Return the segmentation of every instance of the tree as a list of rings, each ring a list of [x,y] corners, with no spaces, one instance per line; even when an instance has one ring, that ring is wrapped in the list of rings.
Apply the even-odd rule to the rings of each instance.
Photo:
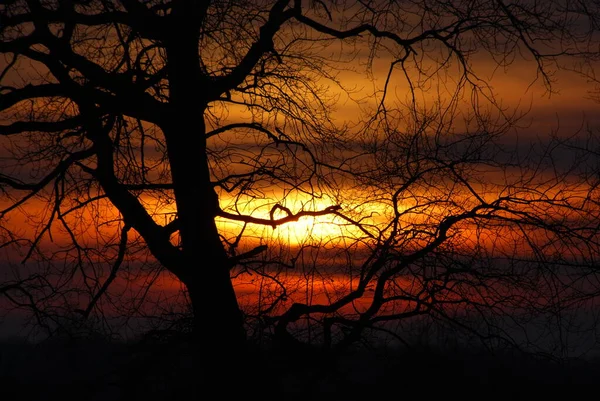
[[[19,251],[21,265],[13,265],[0,290],[11,305],[31,310],[40,325],[54,331],[57,317],[103,318],[118,302],[131,302],[126,314],[142,313],[138,296],[117,297],[123,283],[144,279],[141,288],[148,291],[164,270],[178,279],[193,309],[193,332],[198,342],[238,352],[251,328],[284,339],[319,341],[329,347],[348,346],[373,329],[400,337],[405,323],[426,316],[478,336],[485,344],[497,340],[519,343],[498,321],[549,311],[555,318],[566,309],[595,295],[598,213],[591,146],[555,138],[538,155],[515,152],[506,141],[519,124],[519,110],[508,110],[476,68],[483,55],[501,70],[524,58],[531,62],[540,82],[551,92],[555,71],[584,62],[591,66],[597,58],[597,9],[588,2],[567,1],[355,1],[50,1],[8,1],[1,8],[0,49],[6,62],[0,77],[3,150],[0,180],[5,200],[2,211],[4,248],[12,261]],[[289,244],[258,238],[305,218],[325,218],[340,234]],[[260,279],[251,303],[239,308],[244,292],[233,285],[256,283]],[[368,73],[374,89],[354,88],[345,77]],[[556,155],[579,147],[575,164],[561,170]],[[300,292],[300,286],[321,284],[322,292]],[[345,115],[335,109],[344,102],[353,105]],[[155,306],[167,308],[168,300],[158,299]],[[14,223],[24,215],[27,229]]]

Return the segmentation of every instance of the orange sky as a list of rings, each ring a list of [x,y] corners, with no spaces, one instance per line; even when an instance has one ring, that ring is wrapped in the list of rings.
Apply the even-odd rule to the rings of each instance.
[[[588,91],[595,89],[586,80],[571,73],[562,73],[555,75],[558,80],[553,89],[558,92],[550,96],[540,82],[531,85],[536,76],[535,66],[530,62],[517,61],[505,71],[494,71],[495,64],[479,60],[475,67],[480,73],[479,77],[489,82],[502,106],[511,109],[519,106],[530,112],[522,121],[523,128],[518,132],[521,137],[546,137],[558,130],[559,135],[570,135],[587,123],[600,129],[600,104],[589,98]],[[318,245],[326,243],[328,247],[347,246],[346,240],[363,235],[353,226],[341,226],[342,221],[338,218],[327,216],[317,218],[305,217],[296,222],[277,228],[250,225],[245,232],[253,240],[251,244],[276,242],[291,245],[305,244],[310,235]],[[312,301],[324,302],[328,296],[339,290],[347,289],[354,283],[353,279],[343,275],[330,275],[331,282],[318,279],[311,281],[316,285],[310,291],[299,288],[308,282],[305,276],[290,273],[284,276],[291,288],[297,287],[297,297],[313,296]],[[343,84],[356,89],[353,97],[363,99],[363,106],[375,106],[379,99],[370,97],[374,84],[381,88],[386,76],[389,60],[376,58],[374,71],[378,77],[373,84],[363,72],[344,72],[340,75]],[[80,228],[89,236],[87,241],[91,245],[110,242],[118,231],[118,225],[111,221],[117,216],[108,208],[103,208],[103,218],[112,222],[101,225],[97,236],[89,215],[78,216]],[[30,216],[13,212],[1,223],[7,227],[15,228],[31,238],[35,233],[30,223],[50,213],[39,201],[33,200],[27,203],[26,211]],[[235,281],[242,305],[257,301],[251,294],[263,285],[268,286],[274,285],[272,281],[264,281],[256,276],[241,276]],[[359,107],[340,92],[336,105],[337,109],[335,115],[339,122],[347,121],[351,122],[361,117]],[[291,197],[285,205],[295,212],[303,208],[310,210],[320,210],[335,203],[334,199],[325,199],[314,201],[305,197]],[[277,191],[272,191],[273,199],[260,200],[238,205],[243,211],[252,213],[254,217],[268,218],[270,208],[280,195]],[[398,72],[392,81],[393,90],[387,95],[390,104],[407,101],[408,87]],[[65,232],[58,227],[42,239],[41,246],[60,245],[66,238]],[[144,199],[151,209],[157,208],[156,220],[161,223],[168,220],[174,209],[153,203],[150,199]],[[218,224],[226,236],[232,238],[240,231],[240,224],[218,219]],[[223,122],[248,121],[248,114],[242,109],[231,108],[228,116]],[[386,210],[380,206],[371,203],[365,207],[364,213],[376,215],[371,222],[377,224]],[[438,101],[438,92],[432,90],[417,94],[418,99],[426,104]],[[497,247],[498,236],[484,237],[479,238],[490,247]],[[168,291],[180,289],[179,284],[173,281],[171,289],[167,279],[160,285]],[[224,197],[221,201],[222,208],[227,209],[231,206],[231,200]],[[344,207],[352,207],[353,199],[350,195]],[[465,228],[462,238],[470,238],[469,229]],[[509,249],[514,244],[508,241],[503,244]],[[466,106],[471,99],[465,98]],[[0,205],[6,206],[5,198]],[[287,303],[295,301],[292,296]],[[465,246],[475,245],[474,241]],[[452,81],[450,76],[450,91]]]

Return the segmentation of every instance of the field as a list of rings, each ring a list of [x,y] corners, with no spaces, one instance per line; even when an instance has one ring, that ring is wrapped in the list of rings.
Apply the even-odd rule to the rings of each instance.
[[[354,350],[336,358],[318,351],[251,348],[243,366],[232,366],[231,376],[223,377],[223,389],[235,389],[243,398],[270,400],[312,400],[317,399],[340,400],[403,399],[409,394],[428,400],[437,395],[484,396],[485,389],[495,389],[493,395],[505,394],[514,399],[534,391],[537,399],[545,392],[568,391],[571,395],[600,379],[600,362],[593,360],[551,361],[512,352],[494,355],[473,349],[439,351],[424,347],[409,350],[382,348]],[[189,389],[198,379],[190,345],[184,341],[171,339],[165,341],[110,343],[101,340],[57,341],[36,344],[8,341],[0,345],[0,386],[4,400],[82,400],[98,401],[127,400],[195,400]],[[197,399],[226,399],[216,395]]]

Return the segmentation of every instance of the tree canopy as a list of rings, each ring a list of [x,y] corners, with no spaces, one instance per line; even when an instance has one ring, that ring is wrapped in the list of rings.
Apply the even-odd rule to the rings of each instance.
[[[238,350],[248,338],[314,344],[335,350],[368,339],[409,342],[422,333],[447,333],[488,346],[507,345],[568,353],[570,344],[558,333],[595,328],[595,321],[582,318],[584,312],[592,315],[598,290],[598,177],[597,126],[560,136],[553,131],[530,133],[524,124],[527,108],[508,104],[492,77],[531,71],[530,84],[552,93],[562,70],[593,80],[598,53],[598,10],[595,2],[513,0],[340,1],[14,0],[0,4],[0,143],[0,246],[6,256],[0,267],[0,295],[3,309],[25,311],[47,335],[87,327],[116,335],[149,328],[191,330],[200,342]]]

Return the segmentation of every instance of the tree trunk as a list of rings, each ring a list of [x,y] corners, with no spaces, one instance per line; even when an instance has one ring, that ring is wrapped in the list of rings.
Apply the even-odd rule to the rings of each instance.
[[[179,231],[184,264],[180,278],[187,287],[192,304],[194,316],[194,336],[203,344],[213,346],[239,348],[245,340],[242,316],[233,287],[229,272],[228,259],[214,220],[218,207],[218,199],[210,181],[208,164],[203,141],[204,128],[202,120],[195,118],[196,114],[176,116],[177,122],[170,127],[174,131],[166,136],[179,223]]]
[[[187,287],[192,304],[194,316],[194,337],[197,356],[205,384],[222,383],[223,375],[232,371],[241,355],[245,345],[245,332],[242,313],[239,307],[230,276],[227,255],[219,236],[215,221],[216,214],[219,209],[219,201],[210,179],[209,162],[206,151],[206,130],[203,116],[207,104],[202,95],[207,92],[200,67],[198,52],[198,32],[188,32],[194,28],[182,24],[174,32],[175,36],[167,47],[170,111],[161,127],[165,135],[179,222],[179,231],[184,263],[183,272],[179,277]]]

